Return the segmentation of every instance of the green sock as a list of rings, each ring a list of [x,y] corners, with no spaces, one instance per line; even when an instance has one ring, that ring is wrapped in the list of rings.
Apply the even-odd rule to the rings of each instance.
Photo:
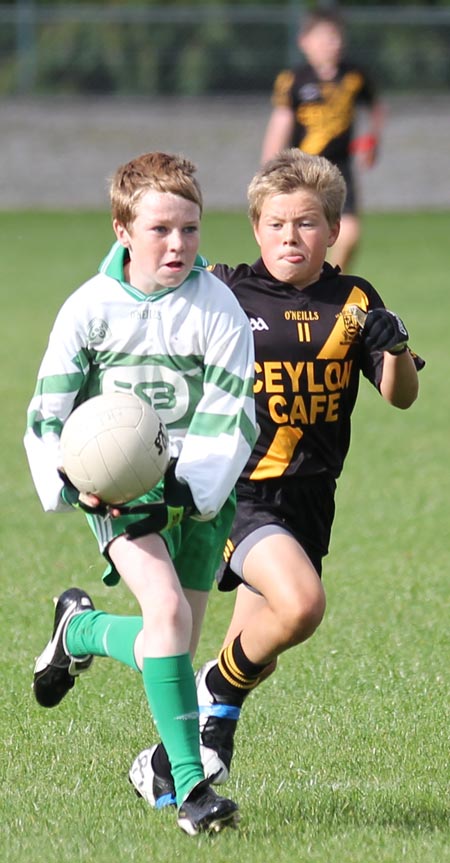
[[[198,705],[194,674],[189,654],[157,658],[144,658],[143,667],[143,680],[147,696],[158,733],[166,748],[171,766],[175,784],[178,807],[190,791],[204,776],[199,750],[199,736]]]
[[[137,635],[142,629],[142,616],[123,616],[113,615],[100,611],[87,611],[73,617],[69,622],[66,633],[66,645],[69,652],[74,656],[82,656],[89,654],[117,659],[135,670],[139,670],[134,655],[134,645]]]

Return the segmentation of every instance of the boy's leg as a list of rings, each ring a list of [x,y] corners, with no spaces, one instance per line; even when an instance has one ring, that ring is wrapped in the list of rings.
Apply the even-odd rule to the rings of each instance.
[[[174,558],[174,563],[186,597],[191,607],[193,623],[190,651],[192,657],[197,646],[201,625],[206,608],[206,601],[221,560],[224,546],[230,532],[235,512],[235,497],[233,493],[227,501],[218,516],[209,522],[201,522],[189,519],[182,524],[182,538],[179,551]],[[129,778],[139,795],[158,808],[173,802],[174,789],[170,763],[164,745],[160,745],[144,750],[136,757],[129,771]]]
[[[188,652],[191,630],[191,615],[163,540],[156,534],[130,541],[123,536],[115,538],[108,550],[112,563],[141,606],[142,618],[120,618],[92,611],[85,616],[85,621],[73,619],[68,634],[68,647],[73,651],[97,655],[110,655],[114,649],[116,658],[133,667],[137,667],[134,649],[136,638],[143,626],[143,682],[155,723],[170,752],[173,760],[178,799],[182,800],[195,784],[204,778],[198,749],[198,710],[194,677]]]
[[[227,781],[234,749],[234,739],[242,707],[247,696],[264,679],[268,676],[269,664],[265,663],[259,664],[250,661],[243,650],[240,633],[221,650],[218,659],[207,662],[197,674],[197,692],[200,716],[201,757],[206,775],[212,777],[215,784],[221,784]]]
[[[52,639],[38,661],[35,676],[35,691],[38,701],[45,706],[55,706],[72,686],[74,681],[70,674],[71,664],[79,657],[89,665],[93,657],[111,655],[137,669],[134,651],[135,641],[143,626],[143,682],[157,728],[168,749],[173,767],[178,800],[182,801],[193,787],[204,778],[199,752],[198,708],[194,675],[188,651],[191,633],[191,614],[163,540],[156,534],[131,542],[123,537],[117,537],[110,547],[111,560],[140,603],[144,617],[122,618],[95,611],[88,595],[77,589],[66,591],[58,602]],[[63,684],[55,691],[55,674],[64,677]]]
[[[142,667],[144,685],[154,719],[162,738],[167,740],[169,750],[174,752],[173,760],[178,799],[182,800],[193,786],[204,778],[199,753],[198,730],[198,708],[194,676],[188,652],[192,628],[191,614],[170,558],[175,556],[181,541],[181,528],[164,533],[164,539],[155,533],[130,542],[124,535],[129,522],[136,520],[136,516],[123,516],[112,519],[87,514],[87,520],[108,562],[108,568],[104,576],[106,583],[115,584],[121,576],[141,606],[143,627],[139,618],[127,619],[93,612],[83,621],[72,620],[68,633],[68,647],[74,655],[81,653],[103,656],[113,656],[133,668]],[[157,489],[145,496],[145,502],[161,499],[161,490]],[[139,651],[135,651],[137,635],[142,628],[139,638]],[[177,721],[182,714],[184,721]]]
[[[68,652],[74,656],[90,653],[96,656],[115,659],[135,670],[141,670],[136,656],[135,645],[137,637],[142,630],[142,616],[125,616],[113,615],[100,611],[91,611],[72,618],[68,624],[66,636],[66,644]]]
[[[192,627],[191,612],[163,540],[155,533],[130,542],[120,536],[110,547],[110,556],[119,573],[140,604],[143,617],[143,677],[145,690],[158,732],[168,752],[174,778],[178,808],[178,825],[188,833],[195,833],[207,829],[220,829],[223,825],[237,822],[237,807],[233,801],[217,796],[205,779],[199,751],[198,708],[194,674],[188,651]]]
[[[218,796],[204,777],[200,756],[197,694],[192,666],[188,651],[191,638],[192,624],[191,612],[163,540],[157,535],[149,535],[132,542],[119,538],[109,549],[113,562],[140,604],[143,617],[143,674],[145,690],[158,732],[168,752],[175,784],[178,812],[177,823],[186,832],[192,835],[204,830],[220,830],[223,826],[236,824],[239,816],[236,804],[231,800]]]
[[[309,638],[321,622],[325,605],[324,592],[318,571],[304,550],[291,534],[273,525],[268,525],[252,533],[242,544],[242,555],[234,560],[235,572],[241,576],[253,590],[241,587],[238,604],[217,661],[208,662],[199,673],[197,687],[200,714],[201,750],[206,775],[216,774],[215,782],[219,784],[227,779],[233,752],[234,735],[242,706],[248,694],[274,670],[277,656],[289,648]]]

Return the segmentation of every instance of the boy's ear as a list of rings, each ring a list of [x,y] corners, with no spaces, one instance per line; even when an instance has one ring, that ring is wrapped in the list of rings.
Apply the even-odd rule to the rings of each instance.
[[[129,235],[128,231],[123,224],[116,219],[114,219],[112,225],[115,233],[118,240],[125,248],[129,248],[131,245],[131,239]]]
[[[252,226],[254,237],[258,246],[260,246],[259,236],[258,223],[253,223]]]
[[[339,235],[341,222],[340,223],[340,219],[334,226],[330,227],[328,242],[328,248],[334,245]]]

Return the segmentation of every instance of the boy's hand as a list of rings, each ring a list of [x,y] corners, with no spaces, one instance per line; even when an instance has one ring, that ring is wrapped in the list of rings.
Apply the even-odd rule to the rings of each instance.
[[[146,517],[127,526],[126,535],[128,539],[133,539],[154,533],[159,533],[164,530],[170,529],[181,523],[187,513],[185,507],[173,507],[162,502],[158,502],[134,507],[120,507],[120,514],[146,513]]]
[[[376,160],[379,144],[378,139],[375,135],[367,133],[358,136],[353,139],[350,144],[350,153],[355,156],[362,165],[367,168],[371,168],[374,164]]]
[[[169,466],[164,477],[164,501],[137,505],[115,507],[110,509],[112,515],[145,514],[146,518],[131,524],[127,527],[127,535],[130,539],[153,533],[158,533],[163,530],[170,529],[181,522],[184,518],[196,510],[192,495],[189,486],[185,482],[178,480],[175,476],[176,461],[174,459]]]
[[[379,308],[370,311],[367,315],[364,327],[362,333],[362,338],[366,347],[370,351],[386,351],[395,355],[404,352],[407,348],[407,344],[409,336],[405,326],[399,317],[394,313],[386,309]]]
[[[60,468],[58,473],[64,484],[61,494],[64,501],[75,508],[79,508],[86,512],[98,515],[105,515],[107,512],[107,507],[96,495],[84,493],[80,493],[70,480],[65,472]]]

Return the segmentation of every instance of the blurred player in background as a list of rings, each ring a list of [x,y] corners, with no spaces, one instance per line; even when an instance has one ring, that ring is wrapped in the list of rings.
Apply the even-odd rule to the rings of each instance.
[[[275,81],[272,98],[273,109],[265,134],[262,150],[262,163],[286,147],[297,147],[307,153],[323,155],[339,167],[347,183],[347,194],[342,216],[339,236],[330,253],[330,261],[346,272],[360,237],[360,222],[352,160],[355,155],[360,165],[366,168],[371,168],[376,159],[384,116],[384,110],[376,95],[374,86],[361,69],[343,57],[345,42],[344,26],[338,14],[330,9],[308,12],[303,19],[298,36],[298,46],[307,61],[294,69],[281,71]],[[354,138],[354,124],[359,105],[366,108],[367,129],[364,134]]]
[[[327,554],[334,514],[335,487],[349,449],[351,418],[362,373],[390,405],[408,409],[418,395],[418,370],[424,363],[409,351],[407,330],[395,313],[388,311],[374,287],[360,276],[347,276],[324,261],[327,251],[337,241],[346,183],[338,168],[322,157],[308,155],[292,147],[264,165],[249,185],[249,215],[262,256],[252,265],[214,265],[211,270],[230,287],[250,319],[255,343],[255,394],[260,436],[237,485],[237,511],[219,575],[220,590],[238,590],[233,616],[218,659],[206,663],[197,676],[202,758],[206,773],[217,783],[227,780],[233,753],[234,736],[244,699],[274,669],[278,655],[311,637],[321,621],[325,610],[325,594],[321,579],[322,559]],[[130,779],[144,798],[154,806],[170,779],[170,766],[161,745],[140,753],[131,768]]]
[[[176,791],[179,827],[190,834],[238,823],[237,804],[217,795],[205,778],[199,751],[199,722],[195,682],[190,653],[194,654],[207,599],[234,514],[233,488],[256,439],[253,387],[254,344],[247,317],[229,290],[197,261],[202,203],[194,166],[186,158],[149,152],[118,168],[110,187],[113,226],[117,240],[95,276],[68,297],[56,318],[29,411],[25,443],[33,478],[45,511],[83,509],[108,565],[103,579],[110,586],[122,579],[136,599],[142,616],[117,616],[95,610],[89,595],[77,587],[64,591],[57,600],[52,637],[36,662],[33,687],[36,699],[43,707],[55,707],[74,686],[76,677],[90,667],[94,656],[111,657],[142,673],[142,681],[153,718],[171,759]],[[80,494],[62,473],[59,438],[63,424],[76,405],[97,394],[110,391],[134,392],[163,412],[173,461],[163,481],[120,513],[105,507],[96,496]]]

